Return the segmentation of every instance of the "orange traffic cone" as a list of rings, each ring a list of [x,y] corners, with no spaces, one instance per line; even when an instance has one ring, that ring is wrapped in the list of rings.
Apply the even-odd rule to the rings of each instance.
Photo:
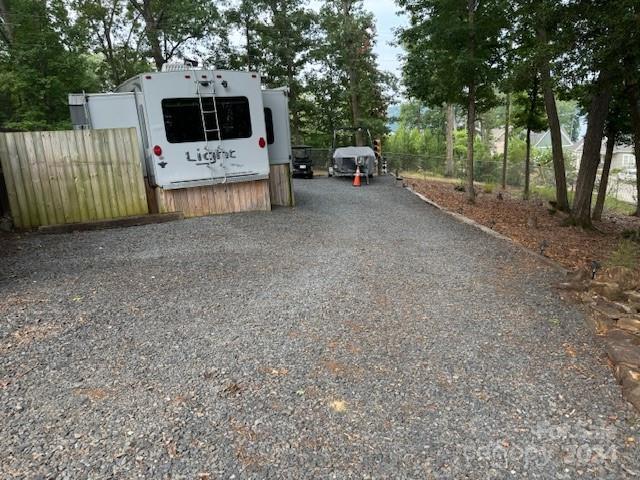
[[[353,182],[353,186],[360,187],[361,185],[360,170],[359,166],[357,166],[356,171]]]

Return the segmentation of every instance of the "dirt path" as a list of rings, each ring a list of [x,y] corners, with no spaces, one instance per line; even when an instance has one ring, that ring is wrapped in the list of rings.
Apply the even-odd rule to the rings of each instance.
[[[28,236],[0,239],[0,451],[0,477],[119,478],[302,478],[306,477],[451,478],[625,478],[640,470],[638,416],[628,407],[580,313],[562,302],[549,287],[557,273],[503,242],[457,222],[386,180],[375,179],[371,186],[355,189],[346,181],[322,178],[296,181],[297,209],[209,218],[136,228],[55,236]]]

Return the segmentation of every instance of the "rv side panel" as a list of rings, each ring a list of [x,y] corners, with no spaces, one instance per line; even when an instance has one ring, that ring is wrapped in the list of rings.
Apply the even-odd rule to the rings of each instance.
[[[288,91],[284,89],[263,90],[263,99],[265,111],[265,118],[267,126],[268,147],[269,159],[270,165],[286,164],[290,164],[292,159],[291,146],[291,140],[288,99]]]
[[[272,205],[287,206],[294,206],[294,200],[292,180],[292,162],[291,139],[288,100],[288,92],[287,88],[263,90],[263,99],[265,110],[265,119],[267,132],[270,173],[269,180],[271,201]]]

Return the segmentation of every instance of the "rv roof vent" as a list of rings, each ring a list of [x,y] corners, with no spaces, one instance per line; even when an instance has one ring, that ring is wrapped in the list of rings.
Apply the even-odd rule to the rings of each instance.
[[[193,70],[197,69],[197,63],[190,62],[185,64],[177,63],[165,63],[162,67],[161,72],[169,72],[186,71]]]

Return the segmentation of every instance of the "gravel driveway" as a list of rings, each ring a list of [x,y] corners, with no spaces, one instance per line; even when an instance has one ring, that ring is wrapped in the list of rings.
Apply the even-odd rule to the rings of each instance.
[[[510,245],[451,219],[384,178],[358,190],[337,179],[296,180],[297,209],[193,219],[160,225],[62,235],[32,235],[0,238],[0,478],[367,478],[625,478],[640,473],[640,419],[622,399],[597,339],[588,331],[582,315],[549,287],[559,274]]]

